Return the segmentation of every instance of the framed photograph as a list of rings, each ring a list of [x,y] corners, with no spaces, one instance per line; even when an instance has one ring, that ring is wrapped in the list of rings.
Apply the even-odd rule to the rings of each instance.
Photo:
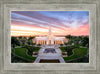
[[[88,73],[96,74],[94,73],[99,74],[100,65],[99,62],[99,51],[100,53],[99,46],[99,20],[98,22],[99,17],[98,12],[99,14],[99,7],[100,3],[98,0],[93,2],[91,1],[76,1],[78,0],[72,1],[59,1],[61,0],[55,1],[57,0],[51,1],[41,1],[43,0],[37,1],[20,1],[22,0],[17,1],[13,1],[11,2],[8,0],[7,2],[1,1],[1,29],[1,55],[0,59],[2,59],[0,63],[1,65],[1,74],[5,73],[9,74],[13,73],[18,74],[16,73],[22,74],[26,73],[33,74],[37,73],[42,74],[46,73],[59,74],[74,73],[79,74],[83,73],[90,74]]]
[[[12,48],[11,53],[11,63],[89,63],[89,25],[89,11],[11,11],[11,44]]]

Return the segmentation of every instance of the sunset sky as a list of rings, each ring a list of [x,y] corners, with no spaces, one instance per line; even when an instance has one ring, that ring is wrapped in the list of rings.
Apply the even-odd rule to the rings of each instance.
[[[70,35],[68,34],[77,36],[82,35],[89,35],[89,11],[12,11],[11,14],[11,35],[14,36],[27,36],[42,35],[47,35],[48,33],[49,24],[51,24],[52,31],[53,35]]]

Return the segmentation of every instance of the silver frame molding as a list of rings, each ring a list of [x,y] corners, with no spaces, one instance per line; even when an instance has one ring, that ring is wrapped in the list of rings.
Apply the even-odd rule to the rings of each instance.
[[[2,1],[0,0],[0,6],[1,4],[0,10],[1,8],[0,15],[1,13],[0,18],[0,53],[0,74],[5,74],[3,73],[12,74],[26,74],[28,73],[33,74],[37,73],[42,74],[50,73],[48,74],[62,74],[71,73],[79,74],[83,73],[90,74],[99,74],[100,64],[99,60],[100,56],[100,49],[99,51],[100,40],[99,35],[100,37],[100,24],[100,15],[99,17],[100,9],[99,11],[100,5],[100,1],[98,0],[95,1],[91,0],[90,1],[84,0],[73,0],[75,1],[69,0],[71,1],[65,0],[46,0],[33,0],[35,1],[29,0],[30,1],[24,0],[12,0]],[[11,11],[89,11],[89,63],[55,63],[51,64],[51,63],[32,63],[11,63],[11,33],[10,35],[11,27]]]

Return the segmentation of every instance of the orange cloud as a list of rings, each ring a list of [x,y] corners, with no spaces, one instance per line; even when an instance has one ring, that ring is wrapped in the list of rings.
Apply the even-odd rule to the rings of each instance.
[[[31,25],[29,26],[25,25],[27,26],[23,25],[18,25],[14,24],[12,25],[11,26],[11,36],[29,36],[42,35],[47,35],[48,33],[48,28],[41,27],[37,26],[33,26]],[[63,29],[57,28],[52,28],[52,31],[53,35],[69,35],[69,34],[78,36],[79,35],[89,35],[89,25],[84,25],[86,26],[82,26],[78,28],[68,28],[61,30]]]

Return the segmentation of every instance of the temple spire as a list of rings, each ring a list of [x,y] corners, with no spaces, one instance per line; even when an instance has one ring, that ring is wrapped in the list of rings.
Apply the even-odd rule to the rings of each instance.
[[[51,23],[49,23],[49,27],[48,36],[48,44],[51,44],[51,39],[52,41],[51,36]]]
[[[51,35],[51,23],[49,23],[49,35]]]

